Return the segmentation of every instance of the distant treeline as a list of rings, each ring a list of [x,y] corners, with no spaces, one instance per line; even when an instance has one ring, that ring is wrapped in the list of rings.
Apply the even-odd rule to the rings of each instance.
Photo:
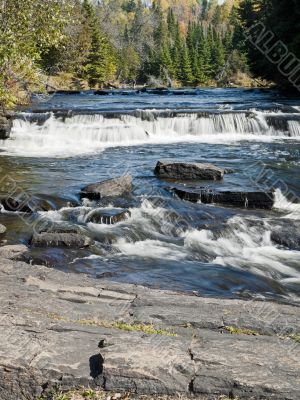
[[[254,75],[258,75],[264,77],[277,83],[282,87],[289,89],[300,89],[300,0],[242,0],[239,9],[239,14],[243,33],[249,36],[244,47],[247,52],[248,62],[251,70]]]
[[[151,1],[133,0],[21,0],[0,0],[0,102],[13,105],[30,91],[41,91],[47,85],[47,76],[68,74],[75,80],[88,82],[90,87],[102,87],[109,84],[146,84],[175,86],[218,85],[227,85],[239,75],[260,76],[278,83],[291,86],[291,82],[278,71],[278,65],[269,61],[245,36],[256,22],[260,22],[273,31],[275,40],[282,40],[295,55],[300,55],[300,5],[298,0],[227,0],[220,6],[217,0],[155,0]]]

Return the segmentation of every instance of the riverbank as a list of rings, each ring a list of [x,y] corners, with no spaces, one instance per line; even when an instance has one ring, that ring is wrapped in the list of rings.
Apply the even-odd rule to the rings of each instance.
[[[0,249],[1,302],[0,399],[34,399],[54,389],[64,391],[80,387],[121,392],[132,392],[139,395],[176,394],[202,396],[212,399],[220,395],[243,399],[298,399],[300,392],[299,331],[300,315],[298,307],[268,302],[215,299],[151,289],[134,285],[115,283],[89,278],[81,274],[68,274],[41,266],[31,266],[18,260],[27,249],[21,246]]]

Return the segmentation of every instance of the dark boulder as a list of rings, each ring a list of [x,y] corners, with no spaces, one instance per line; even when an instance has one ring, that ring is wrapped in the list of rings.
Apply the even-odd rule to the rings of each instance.
[[[53,211],[58,210],[64,207],[76,207],[80,203],[73,199],[59,198],[54,196],[46,195],[42,195],[30,197],[25,195],[14,198],[12,197],[8,197],[0,199],[0,205],[7,211],[14,212],[31,213],[35,213],[41,211]]]
[[[94,95],[98,95],[105,96],[112,94],[112,92],[110,91],[100,90],[96,90],[95,92],[94,90]]]
[[[292,250],[300,251],[300,227],[299,223],[290,221],[285,221],[283,225],[279,226],[277,225],[271,233],[271,239],[274,243],[288,248]]]
[[[180,180],[184,181],[203,180],[222,180],[224,176],[224,170],[215,166],[211,164],[189,163],[181,162],[177,162],[159,161],[156,166],[154,172],[156,176],[162,179]]]
[[[31,245],[35,247],[60,247],[79,248],[83,248],[88,247],[94,244],[93,240],[81,233],[79,229],[55,229],[47,231],[32,234]]]
[[[12,127],[12,119],[11,115],[7,114],[4,110],[0,108],[0,140],[4,140],[8,138],[9,138],[11,129]]]
[[[76,95],[81,94],[81,91],[79,90],[52,90],[48,91],[49,94],[53,94],[66,95]]]
[[[204,204],[217,204],[241,208],[254,209],[272,209],[274,205],[275,197],[274,191],[264,192],[245,192],[223,191],[215,191],[203,188],[199,189],[173,188],[172,190],[180,199],[189,201],[194,202],[200,202]]]
[[[111,225],[126,220],[129,216],[130,218],[131,214],[129,210],[113,209],[95,209],[88,214],[86,218],[86,223],[104,224]]]
[[[130,193],[132,190],[132,177],[129,175],[125,175],[120,177],[104,181],[94,184],[89,185],[83,189],[80,194],[81,198],[87,198],[91,200],[99,200],[106,197],[116,197],[124,195]]]
[[[35,210],[32,204],[31,205],[27,198],[23,198],[23,200],[21,197],[17,198],[8,197],[0,199],[0,203],[1,205],[6,211],[13,212],[31,213],[35,212]]]
[[[138,93],[145,93],[153,95],[167,95],[172,94],[167,88],[163,87],[152,87],[148,86],[150,87],[145,87],[138,91]]]

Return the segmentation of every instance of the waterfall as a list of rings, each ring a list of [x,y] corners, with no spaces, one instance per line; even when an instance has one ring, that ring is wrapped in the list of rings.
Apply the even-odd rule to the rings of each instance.
[[[125,114],[90,114],[68,115],[62,116],[58,114],[49,113],[44,116],[26,113],[21,114],[14,119],[13,127],[10,140],[0,141],[0,148],[7,153],[28,156],[50,156],[59,157],[98,152],[112,146],[125,146],[150,143],[155,144],[176,142],[181,141],[223,143],[244,140],[272,140],[272,138],[300,138],[300,120],[289,120],[289,115],[279,114],[274,114],[273,118],[287,120],[282,124],[271,124],[272,115],[259,112],[236,112],[186,113],[174,112],[145,111]],[[287,126],[288,130],[280,127]]]
[[[289,130],[291,137],[300,137],[300,122],[298,121],[290,121],[288,122]]]

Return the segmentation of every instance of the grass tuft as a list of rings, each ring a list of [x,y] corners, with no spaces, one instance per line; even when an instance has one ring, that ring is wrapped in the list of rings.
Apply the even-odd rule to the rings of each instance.
[[[262,335],[257,331],[245,328],[238,328],[231,326],[225,326],[224,329],[228,332],[232,334],[239,335],[257,336],[258,336]]]
[[[163,329],[156,329],[153,324],[126,323],[121,321],[115,322],[109,322],[94,320],[78,320],[77,323],[84,325],[97,326],[107,328],[111,328],[131,332],[142,332],[151,335],[155,335],[172,336],[176,338],[177,334]]]
[[[295,342],[300,343],[300,333],[296,333],[298,334],[293,334],[289,335],[289,339],[290,338],[295,341]]]

